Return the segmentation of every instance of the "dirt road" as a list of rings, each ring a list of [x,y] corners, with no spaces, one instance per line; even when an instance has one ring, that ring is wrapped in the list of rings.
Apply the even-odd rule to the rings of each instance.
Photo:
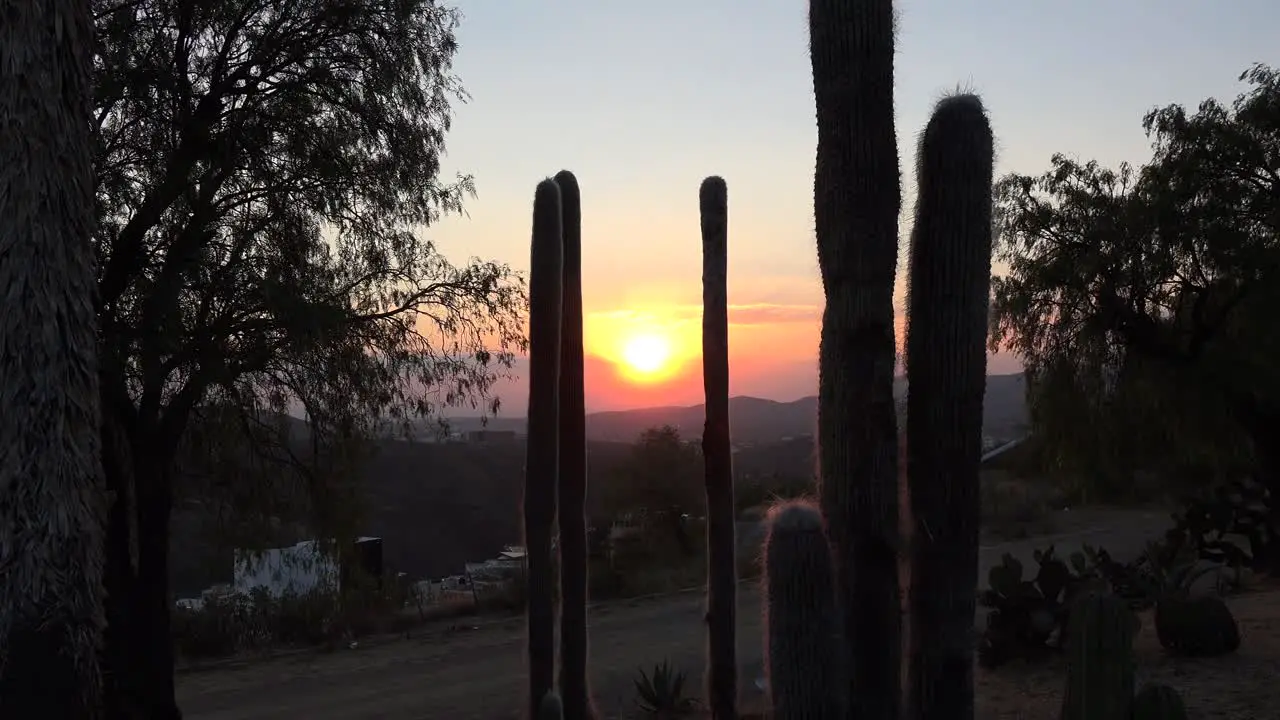
[[[348,650],[258,662],[237,668],[188,673],[179,678],[179,701],[187,720],[273,720],[279,718],[306,718],[310,720],[503,720],[519,717],[524,679],[523,620],[514,619],[470,629],[439,628],[421,636]],[[590,624],[593,689],[600,709],[613,718],[633,707],[633,681],[638,667],[649,667],[665,658],[689,673],[692,685],[700,679],[704,638],[702,594],[688,593],[664,598],[609,604],[593,609]],[[980,577],[1007,552],[1030,564],[1033,549],[1054,543],[1061,553],[1077,550],[1082,542],[1106,546],[1118,559],[1128,559],[1140,552],[1145,542],[1164,529],[1168,517],[1158,512],[1092,511],[1088,517],[1071,518],[1063,525],[1065,534],[983,547]],[[739,598],[739,655],[744,696],[751,696],[762,669],[760,603],[755,586],[743,585]]]

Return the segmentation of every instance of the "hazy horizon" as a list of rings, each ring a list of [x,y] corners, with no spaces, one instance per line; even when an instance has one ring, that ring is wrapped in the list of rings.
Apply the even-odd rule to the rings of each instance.
[[[526,417],[527,387],[524,383],[516,383],[514,387],[505,388],[502,407],[497,417],[508,419],[522,419]],[[698,406],[704,403],[704,398],[700,396],[690,401],[655,402],[648,404],[617,406],[595,406],[588,404],[586,408],[586,414],[677,407],[681,408]],[[730,392],[730,399],[750,398],[786,404],[818,396],[816,383],[811,387],[807,387],[804,391],[792,396],[767,397],[749,392]],[[442,415],[450,418],[467,419],[483,417],[488,414],[481,409],[461,408],[447,409]],[[994,372],[989,369],[987,377],[1004,377],[1021,374],[1022,370],[1019,368],[1009,372]],[[905,381],[907,376],[900,374],[895,377],[895,381]]]
[[[721,0],[692,4],[661,0],[636,6],[561,0],[525,6],[463,0],[456,70],[472,99],[457,109],[442,174],[473,173],[479,196],[467,203],[467,217],[449,217],[426,232],[456,262],[475,255],[527,270],[532,196],[536,182],[562,169],[574,170],[582,187],[587,404],[593,411],[701,403],[700,355],[701,267],[697,189],[705,175],[724,176],[729,188],[729,288],[731,323],[731,393],[786,401],[815,393],[818,322],[822,301],[812,224],[812,172],[816,136],[804,5],[793,2],[744,5]],[[1226,7],[1184,0],[1105,3],[1095,0],[1062,5],[902,1],[895,99],[903,185],[902,239],[910,232],[916,136],[936,99],[958,86],[982,94],[997,137],[997,176],[1012,172],[1040,174],[1056,151],[1109,165],[1144,162],[1151,154],[1140,123],[1145,111],[1174,102],[1193,107],[1208,96],[1229,102],[1244,88],[1235,78],[1253,62],[1275,62],[1274,28],[1280,25],[1280,5],[1248,0]],[[506,417],[524,416],[524,377],[498,387]],[[623,357],[655,343],[669,346],[652,360],[658,371],[643,373]],[[1018,359],[1003,352],[989,357],[990,375],[1019,371]],[[904,284],[900,273],[896,302],[901,332]]]

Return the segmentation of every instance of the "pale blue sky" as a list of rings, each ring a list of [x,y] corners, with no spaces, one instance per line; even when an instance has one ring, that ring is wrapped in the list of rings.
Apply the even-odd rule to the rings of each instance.
[[[584,298],[589,312],[633,311],[669,316],[663,308],[700,302],[700,255],[696,197],[699,180],[711,173],[726,177],[730,200],[730,291],[733,304],[778,304],[800,312],[820,304],[811,214],[815,128],[807,43],[806,3],[795,0],[657,0],[636,4],[608,0],[463,0],[456,70],[473,99],[457,111],[445,170],[474,173],[480,195],[469,204],[469,218],[448,220],[433,232],[449,255],[500,258],[523,270],[528,265],[529,213],[535,182],[565,167],[577,173],[584,196]],[[1253,62],[1280,63],[1280,1],[1147,0],[1001,1],[916,0],[899,3],[896,114],[904,174],[905,234],[914,190],[911,173],[914,139],[938,95],[960,84],[983,95],[998,141],[997,172],[1040,172],[1056,150],[1111,164],[1145,160],[1150,153],[1139,122],[1145,110],[1172,102],[1193,105],[1209,95],[1230,101],[1242,88],[1235,78]],[[817,333],[781,334],[785,350],[770,370],[751,362],[734,391],[789,399],[812,382],[783,367],[811,367]],[[744,336],[734,345],[756,357],[757,343]]]

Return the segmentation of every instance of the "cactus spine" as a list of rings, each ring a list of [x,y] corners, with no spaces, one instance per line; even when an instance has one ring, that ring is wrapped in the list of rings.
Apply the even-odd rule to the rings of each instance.
[[[1126,602],[1110,594],[1090,593],[1079,598],[1072,606],[1068,627],[1067,649],[1069,654],[1067,684],[1060,720],[1130,720],[1134,693],[1134,671],[1133,642],[1136,629],[1135,620]]]
[[[523,505],[527,571],[527,647],[529,679],[528,717],[536,717],[544,697],[553,690],[555,663],[555,620],[552,536],[556,510],[559,438],[559,371],[561,347],[563,248],[560,189],[555,181],[548,179],[539,183],[535,191],[531,251],[529,334],[529,394],[527,418],[528,427]]]
[[[764,582],[767,668],[774,720],[821,720],[844,717],[847,712],[847,681],[842,665],[840,624],[842,620],[836,601],[836,591],[830,547],[819,510],[807,501],[795,501],[772,507],[767,520],[767,533],[764,551],[766,570]]]
[[[727,290],[727,190],[724,179],[709,176],[700,184],[699,199],[703,255],[703,305],[702,338],[705,403],[705,422],[702,440],[707,506],[708,587],[707,592],[708,652],[707,693],[713,717],[717,720],[735,720],[737,716],[735,522],[729,418],[729,380]]]
[[[1135,695],[1131,710],[1132,720],[1187,720],[1188,714],[1184,703],[1179,693],[1171,687],[1163,684],[1147,684]]]
[[[893,393],[895,348],[893,300],[901,193],[893,110],[894,21],[892,0],[810,0],[809,25],[818,132],[814,190],[818,258],[826,298],[819,353],[818,459],[821,503],[835,553],[838,592],[848,637],[845,646],[852,715],[864,720],[898,720],[900,703],[901,613],[898,571],[899,523],[897,463],[897,431]]]
[[[561,601],[561,665],[559,685],[566,720],[587,720],[594,716],[591,706],[587,670],[587,533],[585,511],[587,480],[585,425],[583,318],[581,284],[581,205],[579,185],[573,173],[564,169],[553,178],[560,191],[563,242],[562,265],[562,315],[559,376],[559,458],[558,515]]]
[[[979,541],[979,479],[985,382],[992,225],[993,136],[981,100],[975,95],[955,95],[939,101],[920,139],[917,164],[918,192],[910,249],[910,274],[906,339],[907,401],[907,477],[914,525],[910,601],[911,634],[925,641],[913,644],[907,695],[913,717],[923,720],[971,720],[974,715],[973,654],[972,636]]]

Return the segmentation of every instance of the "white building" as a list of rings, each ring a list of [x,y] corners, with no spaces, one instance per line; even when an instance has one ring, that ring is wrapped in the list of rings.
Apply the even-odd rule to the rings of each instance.
[[[315,540],[306,540],[298,543],[291,547],[270,549],[262,551],[236,550],[234,554],[234,563],[232,588],[234,592],[247,594],[260,587],[265,589],[274,598],[287,593],[300,594],[319,588],[337,590],[340,586],[340,575],[337,561]],[[360,537],[356,542],[362,542],[376,538]]]

